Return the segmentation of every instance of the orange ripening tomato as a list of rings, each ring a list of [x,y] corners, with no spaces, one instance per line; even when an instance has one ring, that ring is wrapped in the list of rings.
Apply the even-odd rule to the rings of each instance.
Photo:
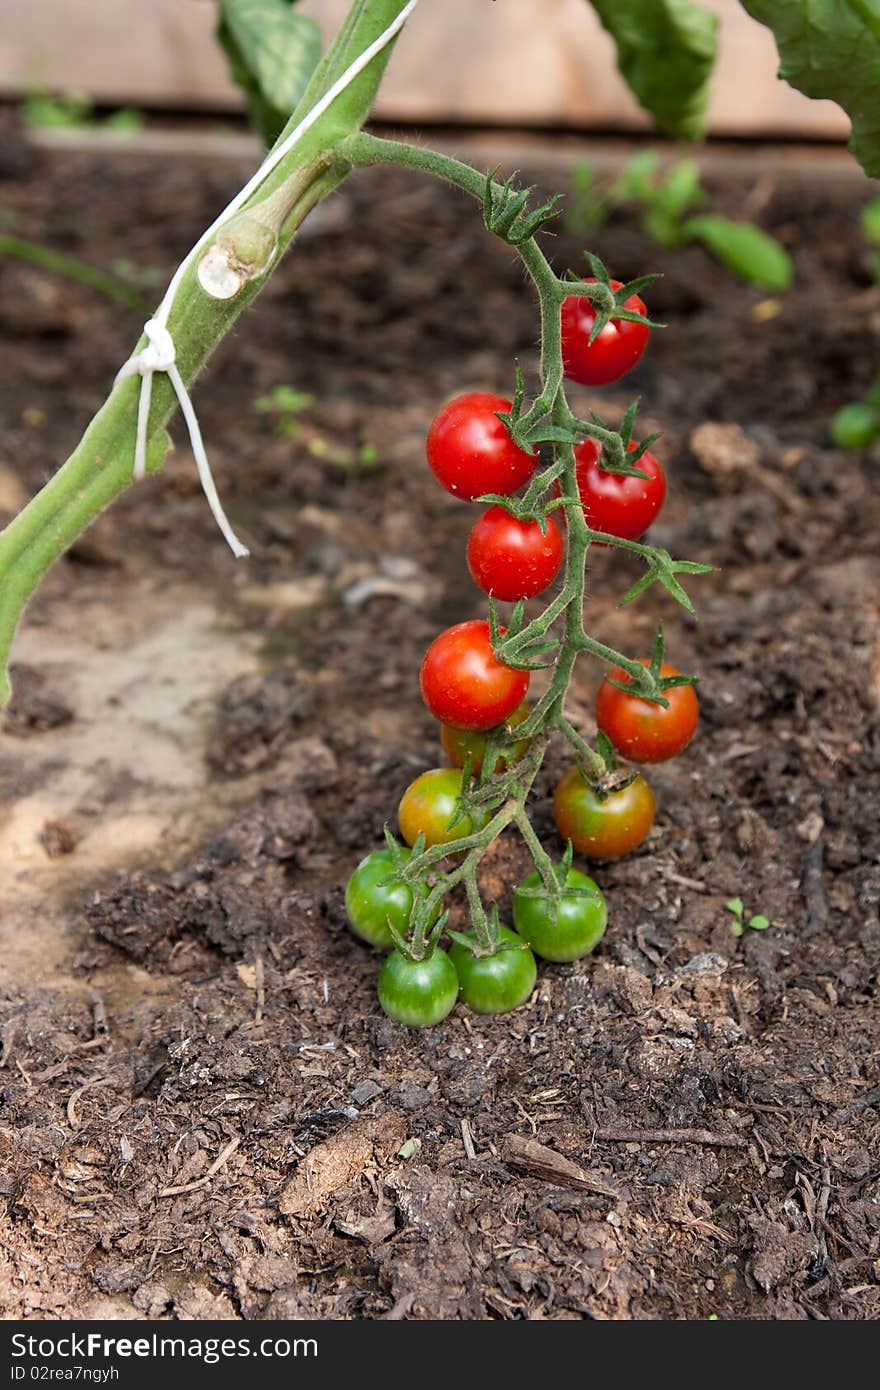
[[[589,858],[612,859],[621,857],[640,845],[650,832],[655,817],[655,798],[647,781],[640,774],[627,786],[601,797],[575,764],[563,777],[556,789],[553,809],[556,826],[564,840],[570,840],[575,851]]]
[[[452,767],[427,771],[414,780],[405,791],[398,808],[398,818],[401,834],[408,845],[412,846],[420,833],[425,835],[426,847],[447,844],[453,849],[455,841],[470,835],[474,828],[469,817],[462,817],[451,826],[462,790],[461,771]]]

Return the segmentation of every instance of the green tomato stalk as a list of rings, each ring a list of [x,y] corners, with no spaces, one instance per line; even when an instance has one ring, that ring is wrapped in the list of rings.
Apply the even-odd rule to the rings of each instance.
[[[624,474],[637,471],[639,457],[651,440],[628,452],[636,405],[628,411],[618,432],[595,420],[585,421],[574,416],[565,394],[561,328],[561,304],[574,293],[589,298],[596,311],[597,332],[611,316],[620,318],[619,303],[646,283],[642,279],[612,295],[605,270],[595,256],[590,259],[598,284],[559,278],[534,239],[555,211],[555,200],[530,213],[526,194],[437,152],[360,133],[340,145],[337,156],[352,168],[384,163],[400,165],[440,178],[482,201],[487,228],[517,248],[539,298],[542,333],[539,394],[525,410],[523,384],[518,377],[513,409],[507,423],[513,440],[522,448],[548,444],[553,462],[536,476],[523,498],[487,497],[518,516],[539,519],[561,506],[566,512],[568,539],[566,567],[561,591],[536,618],[525,624],[519,603],[502,637],[493,607],[490,612],[496,658],[519,669],[552,669],[549,686],[527,719],[510,731],[498,730],[487,742],[481,777],[473,780],[462,798],[462,813],[481,828],[453,843],[422,849],[408,861],[401,878],[426,894],[414,915],[408,949],[417,960],[434,948],[426,927],[453,888],[464,885],[478,954],[491,955],[499,946],[498,925],[482,904],[477,878],[480,861],[500,832],[513,825],[523,837],[549,901],[559,902],[567,878],[543,848],[528,816],[527,801],[554,731],[564,736],[595,781],[620,779],[604,753],[592,748],[565,717],[565,700],[578,657],[584,652],[621,669],[630,677],[632,693],[666,706],[657,660],[647,667],[592,637],[584,627],[586,560],[591,543],[602,542],[640,557],[646,569],[621,602],[630,603],[657,581],[690,613],[694,606],[676,576],[709,572],[710,566],[673,559],[667,551],[589,528],[577,488],[575,444],[588,437],[600,443],[608,470]],[[516,759],[516,744],[532,739],[528,753]],[[453,852],[462,856],[452,867],[440,868]],[[507,762],[504,772],[493,773],[499,758]]]

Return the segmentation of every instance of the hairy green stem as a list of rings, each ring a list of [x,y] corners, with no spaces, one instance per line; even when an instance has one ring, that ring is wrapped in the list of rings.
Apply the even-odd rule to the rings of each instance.
[[[25,604],[49,566],[105,508],[131,484],[140,380],[133,376],[115,386],[70,458],[0,536],[0,707],[11,694],[7,671],[10,646]],[[339,185],[346,169],[334,155],[336,147],[360,128],[368,115],[392,49],[392,43],[378,54],[259,186],[245,207],[261,202],[314,163],[324,168],[300,206],[302,214]],[[229,301],[211,298],[200,288],[194,263],[186,269],[167,324],[176,346],[176,363],[185,384],[189,386],[238,317],[258,294],[295,234],[299,222],[295,216],[288,219],[279,238],[278,252],[267,273],[254,279]],[[319,66],[301,102],[279,139],[283,140],[335,80],[386,30],[404,8],[407,0],[355,0],[339,34]],[[155,374],[147,437],[153,472],[160,468],[166,449],[165,427],[177,408],[177,398],[165,373]]]
[[[529,850],[534,863],[540,875],[544,888],[551,894],[555,894],[557,886],[551,858],[544,849],[532,825],[525,808],[522,808],[515,817],[516,824]]]

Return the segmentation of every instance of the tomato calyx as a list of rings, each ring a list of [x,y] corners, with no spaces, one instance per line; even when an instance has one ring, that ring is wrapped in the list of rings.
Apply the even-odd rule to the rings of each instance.
[[[543,444],[575,444],[581,436],[569,426],[559,424],[548,419],[553,400],[541,395],[524,412],[525,382],[521,369],[516,367],[514,397],[509,410],[497,412],[497,417],[507,430],[515,444],[522,450],[530,451]],[[525,498],[537,498],[547,489],[554,478],[559,476],[563,470],[562,463],[553,463],[543,473],[534,475]]]
[[[547,509],[539,503],[539,496],[546,491],[549,484],[559,477],[559,470],[555,467],[548,470],[549,478],[544,474],[538,475],[537,480],[539,486],[537,498],[530,496],[532,489],[523,498],[488,493],[474,500],[479,504],[497,507],[503,510],[516,520],[539,525],[542,536],[546,535],[548,523]]]
[[[657,629],[654,645],[650,662],[643,664],[636,663],[638,668],[624,680],[618,680],[609,675],[604,678],[608,684],[627,694],[668,709],[669,703],[664,694],[666,690],[684,686],[697,686],[698,677],[677,672],[673,675],[663,675],[665,641],[662,623]]]
[[[449,930],[447,934],[451,940],[464,949],[476,959],[486,959],[510,951],[529,950],[527,943],[518,939],[510,939],[510,934],[506,933],[501,923],[497,905],[493,904],[482,925],[482,931],[474,929],[467,932]]]
[[[449,914],[447,910],[439,914],[429,908],[430,884],[407,867],[425,851],[426,837],[420,833],[407,853],[386,824],[384,828],[384,839],[394,864],[394,872],[376,886],[383,887],[399,883],[405,884],[412,894],[413,902],[406,936],[397,928],[390,918],[386,916],[386,925],[395,947],[405,959],[414,962],[426,959],[432,954],[445,929]]]
[[[434,952],[446,928],[449,916],[448,911],[442,912],[431,922],[427,907],[427,891],[420,897],[414,887],[415,900],[410,920],[408,936],[401,933],[389,919],[387,923],[389,932],[395,947],[406,960],[414,963],[428,959]]]
[[[495,599],[489,594],[488,602],[490,635],[494,654],[499,662],[516,670],[530,671],[550,669],[555,665],[555,655],[549,660],[540,659],[557,651],[560,644],[557,638],[539,638],[524,645],[519,645],[516,640],[525,629],[525,601],[519,600],[515,605],[509,621],[506,627],[501,627]]]
[[[548,223],[559,215],[559,204],[563,195],[556,195],[532,211],[528,211],[528,201],[534,191],[533,187],[517,188],[512,177],[503,183],[496,182],[500,168],[496,167],[486,177],[484,193],[484,221],[488,231],[513,246],[519,246],[531,239]]]
[[[445,911],[438,918],[433,928],[426,933],[420,945],[415,939],[415,929],[412,938],[405,938],[389,920],[388,927],[396,949],[406,960],[415,963],[429,959],[433,954],[445,929],[449,914]],[[413,926],[415,928],[416,909],[414,907]]]
[[[676,577],[679,573],[692,574],[711,573],[715,567],[696,562],[675,560],[667,550],[656,547],[643,547],[639,550],[646,562],[646,570],[619,602],[618,607],[626,606],[640,596],[655,582],[659,582],[676,601],[689,613],[694,613],[694,606],[689,596]],[[613,545],[620,542],[614,537],[604,533],[592,532],[591,539]]]
[[[622,458],[616,458],[607,454],[605,449],[600,449],[596,461],[597,465],[602,471],[619,476],[632,476],[647,481],[651,481],[651,475],[637,468],[638,462],[661,436],[659,431],[650,434],[637,444],[632,437],[641,398],[636,398],[628,407],[617,431],[622,447]],[[610,427],[597,412],[591,411],[592,422],[604,430],[609,431]]]
[[[588,887],[567,884],[573,862],[573,845],[568,841],[560,862],[549,866],[555,887],[551,890],[540,874],[541,882],[533,887],[521,884],[516,887],[516,894],[523,899],[531,899],[548,903],[556,909],[563,898],[595,898],[603,896],[595,885]]]
[[[640,775],[638,770],[626,767],[620,767],[617,750],[605,731],[598,729],[596,739],[596,745],[593,763],[588,763],[582,755],[575,764],[581,781],[592,790],[599,801],[604,801],[632,785]],[[572,866],[569,858],[568,867]],[[563,864],[567,861],[564,855]]]
[[[383,880],[380,886],[384,886],[395,877],[406,881],[405,874],[407,864],[412,854],[421,852],[423,845],[417,849],[415,845],[408,854],[404,851],[403,847],[392,833],[387,823],[383,829],[383,833],[386,845],[394,863],[395,875],[389,876],[389,880]]]
[[[616,288],[612,286],[610,273],[600,258],[589,251],[586,256],[592,275],[590,279],[585,280],[575,272],[568,271],[567,282],[563,282],[566,295],[576,294],[589,300],[595,311],[595,319],[588,341],[591,346],[612,320],[638,323],[650,328],[664,328],[664,324],[651,319],[644,314],[626,308],[627,299],[639,294],[661,277],[656,273],[639,277]]]

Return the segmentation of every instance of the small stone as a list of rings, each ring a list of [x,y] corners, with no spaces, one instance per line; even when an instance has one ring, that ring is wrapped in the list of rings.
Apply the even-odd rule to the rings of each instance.
[[[409,1111],[414,1111],[422,1108],[431,1102],[431,1093],[423,1087],[410,1084],[403,1084],[392,1092],[391,1097],[394,1103]]]
[[[723,974],[728,968],[728,960],[723,956],[716,953],[702,953],[694,956],[680,969],[679,973],[692,976],[696,976],[712,974]]]
[[[367,1079],[357,1084],[353,1089],[351,1093],[351,1100],[353,1104],[361,1107],[382,1094],[382,1088],[374,1081]]]
[[[704,471],[712,475],[728,475],[753,469],[760,459],[760,447],[747,436],[738,424],[707,421],[694,429],[690,437],[690,447]]]
[[[740,1041],[743,1035],[742,1030],[728,1014],[713,1019],[712,1028],[715,1040],[727,1046],[731,1046]]]

